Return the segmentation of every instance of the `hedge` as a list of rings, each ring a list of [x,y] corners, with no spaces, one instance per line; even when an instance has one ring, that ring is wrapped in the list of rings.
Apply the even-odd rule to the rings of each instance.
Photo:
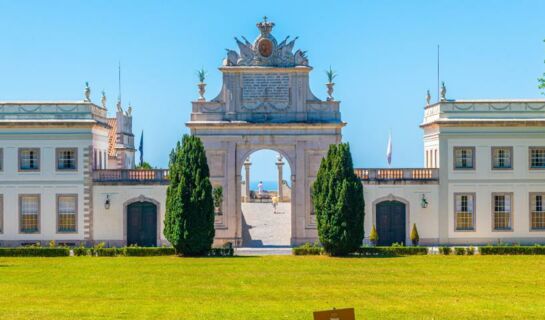
[[[292,254],[295,255],[318,255],[322,254],[323,250],[324,249],[320,246],[316,244],[304,243],[306,244],[300,245],[302,246],[292,248]]]
[[[57,257],[70,256],[70,249],[66,247],[57,247],[53,248],[49,247],[18,247],[16,248],[0,248],[0,256],[5,257]]]
[[[176,250],[172,247],[125,247],[127,248],[123,248],[123,254],[126,256],[157,256],[174,255]]]
[[[362,247],[354,254],[364,256],[395,256],[416,255],[428,255],[428,250],[426,247],[412,246],[410,247]]]
[[[484,246],[479,248],[480,255],[545,255],[545,246],[539,246]]]
[[[207,256],[212,257],[230,257],[234,256],[234,249],[232,248],[211,248],[207,255]]]

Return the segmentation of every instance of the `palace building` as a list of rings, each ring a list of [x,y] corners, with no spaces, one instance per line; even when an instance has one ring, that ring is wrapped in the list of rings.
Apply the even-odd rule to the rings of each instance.
[[[379,233],[379,245],[410,244],[410,230],[415,224],[424,245],[476,245],[501,242],[516,243],[545,243],[545,100],[448,100],[444,85],[439,102],[432,103],[428,100],[423,113],[424,164],[422,168],[354,169],[364,187],[366,237],[374,225]],[[125,111],[118,101],[114,117],[107,118],[107,102],[104,94],[99,106],[91,101],[91,89],[86,86],[83,101],[31,102],[0,102],[0,246],[11,246],[53,241],[72,245],[105,242],[107,246],[137,245],[154,246],[168,243],[162,234],[168,181],[168,170],[135,170],[135,153],[131,106]],[[243,220],[241,205],[249,195],[248,180],[243,187],[241,171],[245,168],[249,178],[249,156],[258,150],[269,149],[279,153],[278,170],[286,163],[291,169],[290,185],[277,193],[291,200],[290,232],[292,245],[317,241],[317,229],[310,191],[321,161],[331,144],[340,143],[343,126],[340,102],[333,97],[334,82],[327,83],[328,98],[322,101],[312,93],[309,84],[311,67],[304,51],[294,49],[296,39],[279,41],[271,34],[275,24],[266,20],[257,24],[259,34],[253,42],[236,39],[238,50],[228,50],[222,66],[223,84],[218,95],[209,101],[204,98],[204,84],[200,86],[201,97],[192,103],[192,111],[187,126],[191,133],[201,138],[206,149],[212,184],[223,189],[223,201],[216,211],[216,246],[228,242],[244,247],[243,235],[248,227]]]

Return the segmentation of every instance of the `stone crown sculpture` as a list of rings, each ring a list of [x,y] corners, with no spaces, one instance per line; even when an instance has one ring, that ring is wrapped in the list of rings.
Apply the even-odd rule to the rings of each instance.
[[[223,66],[254,66],[277,67],[287,68],[299,66],[308,66],[308,61],[305,51],[298,50],[293,53],[293,48],[297,37],[288,42],[289,36],[279,43],[270,33],[275,25],[273,22],[269,22],[265,16],[263,21],[256,24],[257,28],[260,30],[260,34],[252,44],[243,36],[244,42],[235,37],[239,49],[239,53],[233,50],[227,49],[227,55],[223,62]]]

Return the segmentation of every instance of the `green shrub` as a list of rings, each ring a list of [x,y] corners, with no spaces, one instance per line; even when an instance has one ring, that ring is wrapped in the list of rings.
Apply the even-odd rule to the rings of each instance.
[[[449,247],[445,246],[441,247],[439,247],[439,253],[445,255],[450,255],[452,251],[453,250]]]
[[[167,190],[166,203],[166,215],[164,221],[164,235],[173,246],[178,254],[189,256],[203,256],[209,254],[215,234],[214,223],[215,216],[214,209],[214,202],[205,150],[202,141],[197,136],[183,135],[182,142],[177,144],[170,154],[169,169],[169,178],[170,182]]]
[[[300,246],[293,248],[292,249],[292,254],[295,255],[318,255],[322,254],[323,250],[323,248],[317,244],[311,244],[307,242],[307,243],[304,244]]]
[[[417,224],[413,224],[413,227],[411,231],[410,238],[413,245],[414,246],[418,246],[419,240],[420,240],[418,232],[416,225]]]
[[[396,246],[398,247],[391,246],[393,247],[360,247],[355,254],[362,256],[394,256],[417,255],[427,255],[429,250],[425,247],[417,247],[419,246],[408,247]]]
[[[230,257],[234,256],[234,249],[232,248],[211,248],[208,253],[207,255],[210,257]]]
[[[81,245],[78,247],[73,248],[74,257],[75,256],[87,256],[91,255],[91,249],[87,248],[82,245]]]
[[[484,246],[479,248],[480,255],[545,255],[545,246],[535,245],[537,246]]]
[[[94,249],[93,251],[96,256],[103,257],[114,257],[118,255],[118,249],[116,248],[97,248],[99,249]]]
[[[129,256],[156,256],[175,255],[175,249],[172,247],[126,247],[122,249],[122,255]]]
[[[363,187],[359,178],[355,175],[349,145],[344,143],[330,145],[327,155],[322,159],[315,181],[312,186],[312,199],[316,216],[319,239],[324,248],[324,252],[333,256],[340,256],[352,253],[361,245],[364,235],[364,208]]]
[[[455,247],[454,250],[455,254],[458,255],[464,255],[466,253],[466,249],[463,247]]]
[[[466,254],[469,255],[474,255],[475,253],[475,248],[473,246],[469,246],[471,247],[466,248]]]
[[[0,248],[0,256],[5,257],[54,257],[69,256],[71,251],[67,248],[60,248],[58,247],[54,248],[46,247],[28,246],[30,247],[6,248]]]
[[[369,239],[371,243],[375,246],[377,245],[379,239],[378,232],[377,233],[376,228],[374,224],[373,226],[370,233]]]

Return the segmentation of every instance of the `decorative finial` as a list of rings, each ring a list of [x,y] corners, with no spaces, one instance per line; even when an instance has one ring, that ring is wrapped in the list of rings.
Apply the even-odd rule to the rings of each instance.
[[[426,105],[428,106],[430,105],[431,97],[430,90],[427,90],[426,99]]]
[[[206,71],[202,67],[199,71],[197,71],[197,75],[199,80],[198,86],[199,92],[199,96],[198,101],[206,101],[205,96],[204,98],[206,83],[204,82],[206,78]]]
[[[263,18],[263,22],[267,22],[267,16],[264,16]]]
[[[440,96],[441,94],[440,100],[443,101],[447,100],[446,97],[447,89],[443,80],[441,87]]]
[[[132,115],[132,107],[130,101],[129,104],[126,114],[126,116],[131,117]]]
[[[263,21],[256,24],[256,25],[260,31],[263,37],[268,37],[268,36],[272,30],[275,25],[273,22],[270,22],[266,19],[268,19],[265,15],[263,18]]]
[[[333,82],[337,75],[337,74],[330,66],[329,70],[327,70],[325,71],[327,76],[328,82],[329,83],[326,83],[328,98],[327,96],[327,101],[333,101],[334,99],[334,97],[332,95],[334,91],[334,87],[335,83]]]
[[[121,101],[119,98],[116,105],[117,111],[118,112],[123,112],[123,110],[121,105]]]
[[[84,92],[85,100],[83,101],[88,102],[92,101],[90,99],[91,90],[89,86],[89,83],[87,82],[85,82],[85,88]]]
[[[106,109],[107,109],[106,103],[107,105],[107,100],[106,95],[104,90],[103,89],[102,94],[101,103],[103,108]]]

